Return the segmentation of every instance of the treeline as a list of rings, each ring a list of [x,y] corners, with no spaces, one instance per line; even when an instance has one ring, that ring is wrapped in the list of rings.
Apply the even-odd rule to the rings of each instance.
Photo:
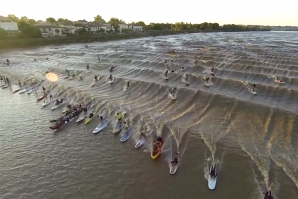
[[[201,31],[223,31],[227,32],[246,31],[269,31],[271,30],[269,26],[263,27],[265,26],[249,26],[241,25],[229,24],[221,26],[220,27],[218,23],[209,23],[205,22],[200,24],[195,24],[180,22],[179,24],[178,22],[174,24],[166,23],[150,23],[150,24],[143,27],[144,30],[164,30],[185,31],[194,31],[192,32]]]

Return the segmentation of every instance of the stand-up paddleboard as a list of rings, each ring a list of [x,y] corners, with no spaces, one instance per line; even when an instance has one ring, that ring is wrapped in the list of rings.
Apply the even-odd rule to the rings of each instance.
[[[28,92],[26,91],[30,88],[22,88],[24,89],[20,90],[19,94],[24,94],[22,93]]]
[[[275,82],[281,84],[285,84],[285,82],[283,80],[282,82],[276,79],[275,78]]]
[[[11,92],[15,93],[21,90],[21,88],[18,88],[14,90]]]
[[[135,145],[135,148],[140,148],[145,142],[145,137],[142,135],[140,139],[139,139]]]
[[[47,106],[53,102],[54,102],[58,99],[54,98],[53,100],[44,102],[41,106],[41,108],[43,108]]]
[[[127,132],[123,133],[120,139],[121,142],[124,142],[128,140],[132,133],[132,127],[130,127],[125,131]]]
[[[117,122],[116,126],[113,131],[114,134],[119,133],[120,133],[123,127],[123,123],[121,122]]]
[[[252,90],[251,89],[251,93],[254,95],[257,95],[257,92]]]
[[[214,190],[215,189],[217,180],[217,176],[215,177],[213,177],[210,175],[212,167],[216,166],[215,167],[215,174],[217,174],[217,171],[216,164],[213,163],[209,169],[208,182],[208,187],[210,190]]]
[[[106,120],[102,120],[104,121],[102,122],[93,130],[93,134],[97,134],[98,133],[105,128],[106,128],[109,122],[109,119],[104,119]]]
[[[76,123],[78,123],[84,120],[85,118],[85,116],[83,116],[79,117],[76,121]]]
[[[67,103],[67,101],[63,101],[63,102],[59,104],[52,107],[52,110],[54,110],[63,105]]]
[[[175,174],[178,168],[179,162],[179,155],[178,158],[178,163],[172,163],[173,160],[174,162],[174,157],[176,156],[174,156],[171,161],[169,172],[169,173],[173,175],[174,174]]]

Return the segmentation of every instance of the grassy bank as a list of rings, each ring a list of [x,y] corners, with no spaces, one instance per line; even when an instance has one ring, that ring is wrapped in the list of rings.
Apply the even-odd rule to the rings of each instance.
[[[179,32],[173,31],[153,31],[149,32],[141,33],[117,34],[105,34],[99,35],[77,36],[67,37],[45,38],[9,38],[4,40],[0,40],[0,50],[10,49],[17,48],[26,48],[42,46],[51,45],[68,44],[79,43],[102,42],[114,40],[129,39],[145,37],[154,36],[168,35],[179,34]]]

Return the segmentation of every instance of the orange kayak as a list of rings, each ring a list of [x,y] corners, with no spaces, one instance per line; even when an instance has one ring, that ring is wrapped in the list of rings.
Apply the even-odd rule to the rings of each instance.
[[[156,159],[160,154],[162,150],[164,142],[164,141],[161,137],[161,142],[160,142],[156,140],[154,143],[155,144],[160,144],[160,145],[154,152],[154,147],[151,148],[153,148],[151,152],[151,157],[152,159]]]

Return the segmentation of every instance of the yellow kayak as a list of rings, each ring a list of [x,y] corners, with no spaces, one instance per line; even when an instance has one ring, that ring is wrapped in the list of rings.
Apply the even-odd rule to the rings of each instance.
[[[91,119],[94,117],[90,118],[89,117],[85,119],[85,124],[88,124],[91,120]]]
[[[158,147],[156,151],[152,150],[151,153],[151,157],[152,159],[156,159],[160,154],[161,153],[164,142],[162,138],[162,141],[160,142],[161,146],[159,148]]]

